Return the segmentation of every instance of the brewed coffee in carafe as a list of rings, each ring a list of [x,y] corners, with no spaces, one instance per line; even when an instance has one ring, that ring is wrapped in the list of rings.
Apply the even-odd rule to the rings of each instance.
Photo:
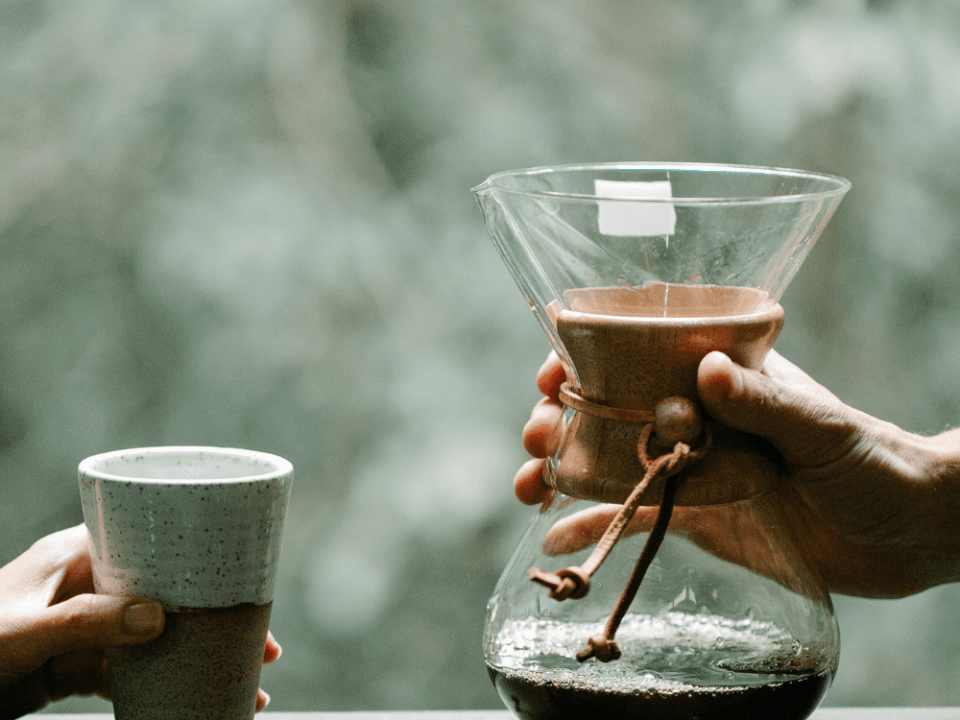
[[[718,349],[743,366],[759,370],[784,324],[780,296],[850,186],[841,178],[799,171],[738,166],[635,164],[541,168],[496,174],[475,189],[491,237],[561,359],[567,376],[559,397],[566,409],[558,451],[545,464],[544,480],[554,491],[531,521],[488,603],[483,652],[490,676],[507,707],[521,718],[805,718],[816,708],[830,685],[839,658],[839,633],[828,594],[803,556],[803,539],[789,529],[790,491],[779,483],[778,457],[764,442],[712,422],[697,406],[696,371],[703,356]]]

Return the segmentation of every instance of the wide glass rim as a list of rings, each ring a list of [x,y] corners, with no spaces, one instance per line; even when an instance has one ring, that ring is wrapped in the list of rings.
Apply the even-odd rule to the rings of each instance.
[[[745,205],[798,202],[832,198],[843,195],[851,188],[851,182],[839,176],[824,173],[779,167],[714,163],[662,162],[623,162],[617,163],[565,164],[503,171],[493,174],[471,191],[479,195],[492,189],[509,194],[575,202],[611,202],[668,204],[678,206],[713,205]],[[503,179],[557,173],[581,173],[605,171],[632,171],[660,171],[690,174],[705,172],[739,174],[815,180],[825,183],[828,187],[815,191],[777,195],[709,196],[677,196],[669,198],[627,198],[595,193],[576,193],[512,187],[504,183]]]

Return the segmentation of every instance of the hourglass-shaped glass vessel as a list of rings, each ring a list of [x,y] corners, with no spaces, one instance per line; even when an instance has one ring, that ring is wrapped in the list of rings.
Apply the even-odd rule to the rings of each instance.
[[[546,465],[543,479],[556,490],[532,520],[489,602],[484,639],[485,661],[506,706],[523,718],[578,718],[610,713],[619,718],[805,718],[816,708],[830,684],[838,662],[839,633],[828,594],[804,558],[803,539],[789,529],[790,492],[781,481],[777,455],[762,441],[707,421],[681,446],[692,453],[680,470],[654,470],[654,457],[682,450],[650,443],[665,400],[678,398],[695,410],[697,366],[706,353],[719,349],[744,366],[759,369],[783,326],[781,295],[850,186],[843,178],[784,169],[696,164],[621,164],[541,168],[496,174],[475,189],[492,239],[564,364],[567,379],[560,397],[566,408],[559,449]],[[608,524],[617,516],[624,530],[612,534]]]

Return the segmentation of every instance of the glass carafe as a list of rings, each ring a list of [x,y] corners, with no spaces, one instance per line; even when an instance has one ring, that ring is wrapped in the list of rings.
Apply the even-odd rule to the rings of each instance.
[[[496,174],[475,189],[491,237],[564,365],[567,377],[560,398],[566,407],[559,449],[545,464],[544,481],[555,490],[531,521],[488,603],[483,652],[489,672],[506,706],[521,718],[805,718],[816,708],[831,683],[839,658],[839,632],[828,593],[803,556],[803,537],[790,530],[791,491],[781,480],[777,455],[761,440],[721,426],[704,416],[696,404],[696,368],[707,353],[719,349],[744,366],[760,369],[784,322],[779,298],[850,186],[843,178],[783,169],[695,164],[621,164],[540,168]]]

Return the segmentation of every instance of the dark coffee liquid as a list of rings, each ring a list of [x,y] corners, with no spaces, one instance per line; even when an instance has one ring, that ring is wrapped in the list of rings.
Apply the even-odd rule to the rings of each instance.
[[[594,687],[588,682],[576,685],[550,679],[549,674],[527,671],[499,670],[488,666],[488,671],[504,703],[516,716],[526,720],[666,720],[802,720],[814,712],[829,686],[833,674],[827,672],[765,685],[709,687],[678,684],[672,688],[666,684],[648,689],[618,690]]]
[[[526,619],[507,622],[486,649],[488,672],[506,706],[523,720],[710,720],[803,720],[815,710],[831,683],[836,666],[836,656],[813,644],[805,646],[773,623],[749,619],[735,621],[718,616],[669,612],[655,616],[627,615],[617,638],[624,657],[608,664],[591,660],[581,663],[574,656],[588,637],[598,631],[589,624]]]
[[[115,717],[119,720],[250,720],[254,717],[256,699],[271,609],[271,605],[242,604],[237,606],[210,609],[182,608],[180,612],[167,612],[165,629],[158,639],[145,644],[122,647],[110,651],[112,691]]]

